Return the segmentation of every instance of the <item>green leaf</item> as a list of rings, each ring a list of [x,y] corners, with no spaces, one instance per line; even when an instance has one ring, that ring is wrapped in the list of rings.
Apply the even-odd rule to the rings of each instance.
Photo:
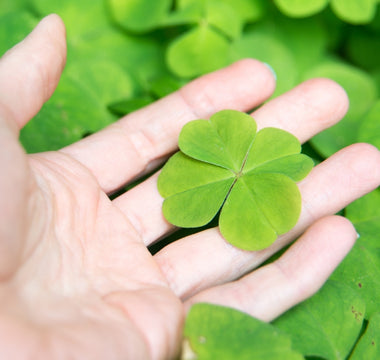
[[[202,3],[196,1],[192,1],[188,3],[182,3],[177,1],[177,6],[175,10],[168,13],[166,17],[162,20],[161,25],[164,26],[172,26],[188,24],[195,24],[199,23],[204,15],[204,7]]]
[[[379,249],[380,245],[378,241],[378,235],[380,232],[380,190],[379,188],[356,200],[346,208],[346,215],[354,224],[359,234],[366,239],[366,244],[373,249]]]
[[[367,235],[363,234],[347,256],[335,271],[331,277],[334,280],[350,287],[357,295],[357,297],[364,300],[366,307],[365,317],[367,318],[379,309],[380,299],[380,250],[378,247],[377,249],[370,246],[371,241],[378,241],[378,237],[371,239]]]
[[[177,6],[178,10],[185,10],[189,12],[191,8],[194,14],[196,9],[198,9],[199,19],[202,17],[209,2],[212,2],[222,4],[222,6],[227,5],[233,8],[234,12],[238,15],[238,17],[244,21],[255,21],[259,19],[264,15],[267,5],[265,0],[218,0],[220,1],[212,0],[177,0]]]
[[[114,118],[108,110],[108,105],[115,99],[121,97],[132,97],[134,84],[128,73],[117,64],[113,62],[95,58],[87,63],[80,61],[71,61],[63,75],[56,91],[39,113],[21,132],[21,141],[28,152],[55,150],[60,148],[80,139],[85,135],[99,130],[112,122]]]
[[[290,17],[305,17],[313,15],[323,10],[328,4],[330,0],[315,0],[311,1],[299,0],[275,0],[274,2],[281,11],[286,15]]]
[[[248,173],[240,179],[246,182],[247,186],[251,191],[257,206],[265,217],[276,234],[282,234],[293,228],[298,219],[301,208],[301,197],[296,183],[287,176],[276,172],[271,173],[267,172],[263,173],[256,169]]]
[[[245,58],[253,58],[270,64],[275,71],[277,76],[276,89],[273,96],[276,96],[292,88],[296,83],[298,75],[297,68],[292,52],[287,47],[284,42],[277,39],[275,35],[253,31],[251,32],[247,32],[239,39],[234,42],[231,47],[231,55],[233,60],[237,60]]]
[[[68,76],[63,76],[57,89],[49,101],[45,104],[41,110],[22,130],[20,134],[20,139],[25,148],[29,152],[36,152],[52,150],[56,150],[82,138],[86,134],[94,132],[111,123],[113,117],[107,112],[106,108],[93,93],[79,81]]]
[[[256,124],[252,117],[244,113],[240,113],[232,110],[225,110],[217,113],[212,116],[209,121],[201,120],[192,121],[185,125],[180,134],[178,143],[181,151],[192,158],[230,169],[236,172],[240,172],[247,153],[256,134]]]
[[[112,63],[116,62],[123,68],[133,74],[135,82],[146,81],[146,79],[162,73],[163,67],[163,50],[160,45],[148,38],[141,36],[135,36],[129,35],[119,27],[115,27],[110,18],[105,5],[104,0],[86,0],[82,1],[68,0],[63,1],[57,0],[33,0],[33,4],[36,12],[42,16],[51,13],[58,13],[63,19],[67,29],[68,55],[67,64],[69,68],[72,62],[85,64],[103,60],[101,61]],[[120,100],[123,95],[121,94],[112,101]],[[103,77],[106,79],[108,73],[103,71]]]
[[[98,61],[116,63],[132,76],[135,82],[135,86],[140,85],[144,90],[149,87],[151,79],[162,75],[164,71],[163,56],[163,50],[157,42],[150,38],[142,35],[138,36],[132,36],[108,24],[106,27],[98,29],[98,33],[87,36],[76,37],[73,44],[70,37],[68,40],[70,46],[69,51],[68,66],[70,66],[70,62],[81,62],[85,63],[89,62]],[[120,100],[120,95],[113,100]],[[105,72],[104,76],[108,75]]]
[[[136,96],[131,99],[122,100],[111,103],[108,107],[109,110],[116,115],[121,116],[131,113],[148,105],[154,102],[154,98],[148,95],[144,95],[140,96]]]
[[[15,45],[19,42],[26,36],[30,33],[37,24],[37,19],[28,12],[26,11],[15,11],[2,16],[0,16],[0,57],[9,49]]]
[[[361,330],[365,309],[364,302],[348,287],[342,284],[329,280],[317,294],[287,312],[272,323],[278,328],[291,336],[294,348],[303,354],[309,356],[313,356],[331,360],[344,360],[347,356],[352,348]]]
[[[296,20],[278,14],[272,18],[268,18],[254,26],[254,32],[264,34],[273,38],[278,42],[285,46],[288,52],[290,51],[293,58],[293,65],[295,67],[292,72],[302,74],[307,70],[317,65],[323,58],[327,50],[328,42],[331,37],[331,30],[325,28],[318,17],[298,19]],[[314,46],[309,46],[311,42]],[[278,76],[286,76],[281,74]]]
[[[375,313],[370,319],[365,332],[360,339],[355,348],[352,354],[349,359],[352,360],[376,360],[380,358],[380,313]]]
[[[377,0],[331,0],[331,7],[337,16],[344,21],[354,24],[365,24],[370,22],[375,17],[377,4]]]
[[[368,73],[358,68],[342,62],[326,60],[317,66],[304,76],[305,78],[320,77],[327,77],[339,83],[346,91],[350,101],[350,107],[347,115],[354,118],[361,116],[367,111],[377,98],[377,92],[375,84]]]
[[[264,172],[275,173],[279,173],[283,174],[287,176],[296,182],[302,180],[310,172],[310,168],[313,166],[313,162],[308,156],[301,154],[296,154],[294,155],[284,156],[274,161],[267,162],[259,166],[255,170],[255,172],[266,173]]]
[[[200,303],[193,306],[187,316],[184,333],[185,339],[185,350],[182,355],[182,360],[198,359],[199,360],[229,360],[233,359],[246,360],[258,359],[273,360],[299,360],[303,359],[302,355],[293,350],[291,346],[291,342],[288,337],[277,330],[271,325],[253,318],[248,315],[233,309],[209,304],[204,304]]]
[[[377,87],[378,92],[380,95],[380,66],[377,70],[372,72],[372,75]]]
[[[368,24],[368,28],[373,31],[377,32],[380,31],[380,12],[378,11],[376,11],[375,15],[371,23]]]
[[[350,106],[346,115],[342,121],[330,128],[315,136],[311,141],[312,144],[321,155],[327,157],[344,147],[353,143],[357,142],[359,127],[365,114],[373,104],[377,97],[377,91],[375,83],[369,74],[361,70],[350,65],[333,61],[327,61],[320,64],[305,74],[304,79],[319,77],[325,77],[334,80],[342,86],[346,91],[349,98]]]
[[[380,189],[376,189],[368,194],[356,200],[352,203],[346,208],[346,215],[353,223],[357,224],[361,227],[365,226],[364,227],[365,234],[372,235],[376,235],[377,229],[380,229]],[[371,226],[375,226],[379,224],[377,228],[371,228]]]
[[[257,135],[254,143],[251,148],[244,167],[244,172],[248,172],[257,167],[268,163],[273,160],[286,156],[299,153],[301,150],[301,146],[297,138],[293,135],[283,130],[274,128],[263,128]]]
[[[359,28],[355,28],[355,31],[351,32],[347,39],[346,52],[350,60],[358,66],[368,70],[375,70],[380,68],[379,60],[380,58],[380,38],[378,34],[374,31],[369,31],[368,28],[363,29]]]
[[[2,0],[0,8],[0,16],[1,18],[4,14],[11,13],[17,11],[23,12],[21,11],[27,8],[27,6],[28,0]]]
[[[52,13],[57,13],[63,20],[66,27],[69,40],[71,42],[78,36],[89,36],[89,34],[93,34],[93,36],[98,33],[99,29],[107,25],[108,21],[107,13],[104,10],[104,0],[83,0],[79,1],[73,0],[31,0],[32,5],[36,13],[42,16],[45,16]]]
[[[283,130],[272,128],[263,129],[256,134],[256,123],[249,115],[233,110],[224,110],[213,115],[209,120],[194,120],[183,127],[179,137],[179,146],[181,151],[173,156],[164,167],[158,179],[158,187],[160,194],[164,197],[163,212],[169,222],[182,227],[191,227],[202,226],[211,221],[221,207],[220,220],[220,230],[225,239],[235,246],[248,250],[257,250],[265,248],[275,241],[278,235],[289,231],[297,222],[301,208],[301,197],[297,186],[294,181],[300,180],[306,176],[313,166],[313,161],[308,157],[300,153],[301,147],[299,141],[292,135]]]
[[[247,2],[247,0],[232,1],[230,0],[193,0],[191,1],[179,1],[177,5],[177,9],[169,15],[165,22],[171,24],[192,24],[196,25],[192,29],[178,37],[170,43],[167,53],[167,62],[170,69],[177,75],[183,77],[194,77],[217,69],[226,65],[230,62],[230,40],[240,38],[242,31],[245,22],[260,17],[263,11],[262,6],[255,2]]]
[[[164,74],[154,79],[150,82],[150,86],[149,90],[152,95],[157,98],[161,98],[174,92],[181,88],[184,84],[183,81],[170,75],[166,74]]]
[[[195,27],[181,36],[175,39],[169,46],[166,56],[167,64],[173,73],[181,77],[189,78],[213,71],[228,64],[229,60],[229,42],[224,36],[216,32],[207,25],[203,24]]]
[[[227,1],[213,0],[208,0],[206,3],[206,21],[217,29],[221,31],[225,34],[231,38],[238,38],[241,34],[242,29],[243,25],[243,20],[236,11],[234,6],[225,2]]]
[[[113,61],[96,58],[87,63],[82,61],[72,61],[65,70],[65,75],[69,76],[74,79],[78,79],[84,88],[95,96],[104,107],[116,99],[132,97],[134,89],[134,83],[129,74],[119,65]]]
[[[234,180],[233,173],[226,169],[216,166],[198,161],[187,156],[180,152],[178,152],[171,157],[164,167],[158,179],[158,187],[162,196],[166,197],[163,206],[163,212],[166,219],[175,225],[183,227],[197,227],[207,224],[215,216],[222,204]],[[205,202],[205,198],[210,200]]]
[[[265,13],[267,4],[265,0],[220,0],[224,3],[230,5],[236,12],[240,18],[244,21],[251,22],[256,21],[263,17]]]
[[[222,209],[219,222],[220,230],[224,238],[236,247],[246,250],[252,251],[264,249],[269,246],[276,240],[278,235],[282,234],[290,230],[297,222],[301,208],[301,198],[297,185],[289,178],[283,174],[271,173],[255,173],[253,172],[239,178],[234,185]]]
[[[344,283],[351,287],[355,293],[365,301],[366,307],[366,318],[370,317],[374,312],[378,311],[378,307],[380,302],[380,245],[378,239],[378,235],[380,232],[380,190],[376,190],[350,204],[346,209],[345,215],[352,221],[360,237],[351,251],[335,271],[331,277],[335,280]]]
[[[187,8],[191,6],[197,6],[201,9],[204,4],[204,0],[177,0],[175,1],[176,5],[176,8],[181,10],[185,8]]]
[[[361,142],[365,142],[370,143],[374,145],[380,149],[380,120],[379,122],[380,116],[380,99],[375,103],[370,110],[363,119],[359,129],[359,133],[358,140]]]
[[[160,25],[165,18],[171,7],[171,0],[157,0],[153,1],[149,0],[108,0],[109,6],[112,14],[119,25],[130,31],[141,33],[149,31]]]

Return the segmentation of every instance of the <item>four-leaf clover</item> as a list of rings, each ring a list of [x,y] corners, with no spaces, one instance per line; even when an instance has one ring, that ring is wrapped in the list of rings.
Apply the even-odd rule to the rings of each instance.
[[[313,166],[313,160],[301,153],[301,145],[297,138],[284,130],[273,128],[265,128],[256,132],[257,127],[253,118],[247,114],[233,110],[224,110],[215,114],[208,120],[194,120],[184,126],[179,136],[179,151],[172,156],[164,166],[158,180],[158,190],[165,199],[163,203],[163,212],[166,219],[174,225],[181,227],[200,227],[210,222],[220,210],[219,229],[224,238],[234,246],[247,250],[259,250],[267,247],[273,243],[279,235],[288,232],[297,222],[301,209],[301,196],[296,182],[304,178]]]

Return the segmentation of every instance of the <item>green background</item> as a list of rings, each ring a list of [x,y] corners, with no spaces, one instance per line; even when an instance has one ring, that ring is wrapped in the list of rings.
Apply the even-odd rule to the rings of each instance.
[[[195,77],[222,67],[244,57],[252,57],[270,63],[277,75],[276,97],[307,78],[320,76],[332,78],[345,88],[350,100],[350,108],[344,119],[337,125],[316,136],[303,147],[316,161],[320,161],[345,146],[358,141],[369,142],[380,148],[380,8],[378,0],[176,0],[0,0],[0,55],[24,37],[44,15],[54,12],[60,14],[67,26],[68,56],[67,65],[56,92],[38,115],[22,130],[21,141],[28,152],[57,149],[100,129],[123,115],[170,93]],[[285,359],[380,359],[380,240],[380,193],[378,189],[345,208],[344,214],[353,222],[361,236],[353,249],[322,289],[313,297],[289,311],[271,324],[264,324],[232,310],[216,307],[200,306],[189,316],[185,331],[189,344],[201,359],[278,359],[278,353]],[[209,334],[211,341],[198,341],[200,332]],[[252,348],[253,338],[260,339],[260,352]],[[205,317],[210,317],[210,329],[204,329]]]

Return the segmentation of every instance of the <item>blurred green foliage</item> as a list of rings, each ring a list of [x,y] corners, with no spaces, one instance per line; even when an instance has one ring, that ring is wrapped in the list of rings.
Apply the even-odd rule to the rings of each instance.
[[[68,58],[67,65],[56,92],[42,110],[21,132],[21,140],[27,151],[32,152],[57,149],[100,129],[123,115],[160,98],[175,90],[193,78],[227,65],[243,57],[254,57],[271,65],[277,74],[277,87],[274,96],[281,94],[305,79],[317,76],[332,78],[345,88],[350,100],[350,109],[342,122],[313,138],[305,147],[318,158],[323,159],[345,146],[363,140],[380,148],[380,7],[377,0],[139,0],[2,0],[0,4],[0,55],[27,35],[42,17],[52,12],[59,13],[67,26]],[[270,325],[281,330],[285,338],[291,339],[294,349],[308,357],[330,359],[380,359],[378,340],[378,325],[380,302],[380,227],[380,192],[376,190],[347,207],[345,214],[355,224],[361,236],[354,248],[328,282],[316,296],[295,308]],[[229,328],[228,321],[236,322],[236,314],[229,315],[227,309],[219,325]],[[261,346],[269,349],[278,340],[272,336],[262,337]],[[244,354],[247,340],[233,339]],[[204,321],[202,317],[186,327],[196,333],[197,321]],[[254,324],[255,332],[259,331],[261,325]],[[211,347],[206,358],[213,358]]]

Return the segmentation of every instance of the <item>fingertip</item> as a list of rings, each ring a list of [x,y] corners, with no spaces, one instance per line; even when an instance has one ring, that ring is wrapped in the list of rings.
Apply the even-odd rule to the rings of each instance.
[[[292,299],[293,305],[311,296],[317,292],[349,252],[357,239],[357,233],[353,225],[347,218],[337,215],[330,215],[319,219],[298,239],[280,259],[273,263],[285,276],[289,281],[294,290]]]
[[[334,96],[340,101],[336,102],[340,105],[336,107],[336,117],[339,119],[343,118],[346,114],[349,108],[349,98],[347,93],[345,89],[340,84],[333,80],[328,78],[319,78],[319,81],[323,83],[322,87],[328,90],[332,97],[333,96]]]
[[[338,156],[341,152],[342,156],[350,157],[350,167],[352,174],[351,176],[360,179],[359,187],[361,185],[363,194],[370,192],[380,185],[380,152],[378,148],[373,145],[366,143],[355,143],[340,151]]]
[[[54,48],[54,55],[58,65],[57,68],[59,77],[64,68],[66,63],[67,51],[66,32],[66,28],[64,23],[61,17],[57,14],[52,13],[48,15],[41,19],[35,30],[42,33],[37,36],[47,37],[47,39]],[[48,42],[45,43],[48,45]]]
[[[57,26],[61,27],[64,31],[65,29],[65,27],[64,22],[60,16],[61,15],[59,15],[55,13],[52,13],[44,17],[41,21],[47,21],[53,23]]]
[[[255,59],[246,58],[237,61],[226,67],[205,75],[192,81],[180,90],[181,95],[189,107],[194,110],[198,118],[209,116],[218,111],[224,109],[233,109],[241,111],[248,111],[259,105],[271,96],[276,86],[276,82],[272,72],[265,64]]]
[[[267,63],[251,58],[244,58],[233,63],[230,67],[237,68],[239,72],[245,75],[246,79],[256,79],[260,77],[263,84],[263,89],[265,92],[265,98],[263,98],[263,101],[270,97],[273,93],[275,91],[276,85],[277,76],[275,71],[271,65]]]
[[[27,121],[35,115],[46,101],[50,98],[57,85],[66,62],[66,33],[64,24],[60,17],[56,14],[52,14],[42,19],[32,32],[22,41],[15,46],[1,58],[0,69],[0,94],[1,94],[0,105],[5,103],[11,118],[16,124],[18,128],[23,127]]]
[[[271,72],[274,79],[275,80],[277,80],[277,75],[274,69],[271,65],[267,63],[263,63]]]
[[[309,80],[308,80],[303,83],[305,87],[309,87],[313,89],[313,96],[323,101],[325,108],[329,110],[330,115],[329,117],[321,118],[322,122],[325,120],[327,121],[325,128],[331,126],[342,119],[346,114],[349,108],[349,99],[347,93],[343,87],[339,84],[333,80],[328,78],[314,78]]]
[[[57,41],[58,41],[59,46],[66,48],[66,28],[64,23],[61,17],[57,14],[52,13],[42,18],[34,29],[31,34],[38,32],[42,32],[45,35],[47,35]]]
[[[302,142],[309,140],[311,137],[323,130],[332,126],[343,118],[348,109],[348,98],[346,93],[342,87],[332,80],[325,78],[314,78],[305,81],[283,94],[282,94],[266,103],[253,113],[254,118],[257,120],[259,128],[268,127],[277,127],[293,133]],[[271,71],[267,68],[268,73]]]
[[[330,264],[335,264],[334,267],[340,262],[349,251],[354,244],[357,238],[357,233],[353,225],[348,218],[338,215],[329,215],[319,219],[312,225],[310,227],[301,238],[305,238],[304,242],[307,243],[311,250],[310,253],[319,254],[323,257],[327,257],[336,259]]]
[[[38,25],[36,26],[42,26],[46,24],[49,24],[46,26],[58,26],[64,28],[64,23],[62,19],[59,15],[55,13],[52,13],[45,16],[40,20]]]
[[[357,234],[356,230],[354,226],[350,220],[343,216],[337,215],[331,215],[321,219],[316,223],[320,222],[322,226],[324,226],[326,230],[331,232],[331,234],[340,234],[344,241],[346,252],[342,253],[343,257],[344,257],[354,244],[357,238]],[[330,230],[333,229],[333,231]]]

